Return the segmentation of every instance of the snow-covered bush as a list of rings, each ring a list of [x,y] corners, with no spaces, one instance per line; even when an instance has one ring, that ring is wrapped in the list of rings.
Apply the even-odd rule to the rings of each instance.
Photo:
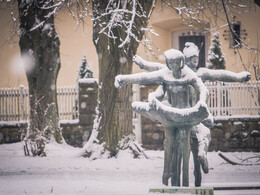
[[[209,67],[211,69],[225,69],[225,61],[226,63],[225,55],[221,50],[221,44],[219,40],[219,33],[217,32],[216,31],[213,35],[212,40],[212,45],[209,50],[208,55],[208,60],[210,64]]]
[[[79,64],[78,73],[78,79],[87,78],[93,78],[93,71],[90,65],[87,62],[85,54],[82,59],[80,66]]]

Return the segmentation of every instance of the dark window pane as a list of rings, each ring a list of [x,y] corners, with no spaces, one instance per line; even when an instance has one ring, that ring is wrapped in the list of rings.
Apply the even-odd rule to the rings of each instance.
[[[197,45],[200,51],[199,56],[199,64],[197,68],[201,67],[205,67],[205,36],[179,36],[179,50],[182,51],[183,51],[184,47],[186,42],[192,42],[196,45]]]
[[[233,23],[232,26],[235,34],[232,40],[232,47],[241,47],[240,32],[241,32],[240,23]]]

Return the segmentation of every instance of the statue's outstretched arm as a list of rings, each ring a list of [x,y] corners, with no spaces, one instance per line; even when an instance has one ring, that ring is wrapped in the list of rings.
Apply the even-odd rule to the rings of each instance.
[[[134,74],[124,75],[117,75],[115,78],[115,86],[118,88],[120,88],[127,84],[145,84],[154,83],[158,83],[162,82],[162,77],[163,73],[159,70],[160,71],[148,72],[138,73]]]
[[[133,58],[133,62],[136,64],[142,69],[149,71],[155,71],[165,68],[166,66],[167,65],[155,62],[150,62],[145,60],[141,57],[137,55],[136,54]]]
[[[197,75],[204,81],[215,81],[232,82],[245,82],[251,79],[251,76],[249,72],[244,71],[239,73],[235,73],[227,70],[213,70],[205,68],[200,68],[199,70],[198,68]]]
[[[191,85],[196,80],[197,76],[193,71],[186,67],[185,70],[190,70],[190,72],[194,75],[192,76],[187,75],[187,73],[180,79],[175,79],[172,75],[172,73],[167,67],[156,71],[139,73],[127,75],[117,75],[115,79],[115,86],[118,88],[122,87],[127,84],[140,84],[159,83],[165,83],[165,84],[174,86],[177,85]]]

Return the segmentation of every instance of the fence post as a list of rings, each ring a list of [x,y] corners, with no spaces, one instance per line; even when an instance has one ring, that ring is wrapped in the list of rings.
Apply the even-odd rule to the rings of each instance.
[[[25,120],[25,110],[24,101],[25,97],[24,90],[24,85],[20,85],[20,104],[21,106],[20,113],[21,111],[20,116],[20,120]]]
[[[216,99],[217,103],[217,116],[221,116],[221,103],[222,99],[221,94],[221,86],[220,82],[217,82],[217,101]]]
[[[92,131],[95,114],[95,109],[97,104],[98,90],[98,80],[93,78],[87,78],[83,79],[79,79],[78,84],[78,100],[79,120],[79,124],[83,127],[84,131],[84,140],[82,141],[87,141]]]
[[[142,132],[141,123],[141,115],[136,113],[137,112],[133,112],[133,120],[134,132],[136,136],[137,141],[140,143],[142,143],[142,134],[141,130]],[[133,92],[133,97],[132,101],[140,101],[140,85],[138,84],[133,84],[133,88],[132,86]]]

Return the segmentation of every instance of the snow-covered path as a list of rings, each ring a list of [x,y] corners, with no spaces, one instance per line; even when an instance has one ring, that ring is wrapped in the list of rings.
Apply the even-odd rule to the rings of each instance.
[[[40,158],[25,157],[22,148],[22,143],[14,143],[16,144],[0,145],[0,194],[68,194],[148,194],[149,188],[162,187],[161,182],[161,178],[163,166],[163,151],[145,151],[149,158],[133,159],[130,154],[126,151],[120,153],[118,158],[114,159],[100,159],[92,161],[79,156],[80,149],[64,145],[52,144],[48,145],[48,157]],[[202,186],[223,186],[260,185],[260,165],[250,166],[233,166],[225,163],[217,154],[217,152],[209,152],[209,157],[210,171],[208,175],[203,175]],[[246,190],[241,191],[220,191],[214,193],[216,194],[260,194],[260,190]],[[225,153],[225,155],[236,160],[254,155],[254,153]],[[190,165],[190,186],[194,186],[193,167],[191,158]]]

